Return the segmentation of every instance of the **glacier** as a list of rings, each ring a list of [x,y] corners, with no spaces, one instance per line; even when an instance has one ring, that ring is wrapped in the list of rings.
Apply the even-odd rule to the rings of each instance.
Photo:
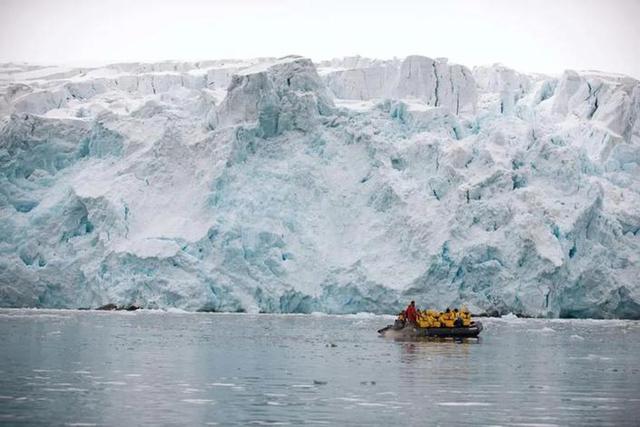
[[[499,64],[472,68],[418,55],[392,61],[354,57],[315,62],[300,56],[238,60],[114,64],[100,67],[51,67],[22,64],[0,64],[0,307],[94,308],[109,303],[165,309],[299,313],[395,313],[411,299],[434,308],[466,304],[473,312],[551,317],[640,318],[640,82],[627,76],[593,71],[567,71],[557,76],[521,73]]]

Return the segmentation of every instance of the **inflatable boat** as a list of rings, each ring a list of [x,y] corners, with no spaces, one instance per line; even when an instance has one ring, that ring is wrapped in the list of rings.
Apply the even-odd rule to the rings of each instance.
[[[482,323],[473,321],[469,326],[457,327],[424,327],[414,326],[407,323],[389,325],[377,331],[384,337],[407,339],[428,337],[449,338],[477,338],[483,329]]]

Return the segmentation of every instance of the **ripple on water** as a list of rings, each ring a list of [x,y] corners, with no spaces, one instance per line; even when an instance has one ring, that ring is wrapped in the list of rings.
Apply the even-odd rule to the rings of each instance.
[[[181,399],[181,402],[187,403],[200,405],[213,404],[215,403],[214,400],[208,399]]]
[[[438,402],[437,405],[442,406],[464,407],[475,406],[493,406],[493,404],[486,402]]]
[[[252,420],[247,422],[249,423],[247,424],[254,425],[267,425],[271,426],[284,425],[291,425],[291,423],[289,422],[281,421],[261,420]]]
[[[547,327],[542,327],[544,328],[527,329],[527,332],[532,333],[548,334],[552,334],[556,332],[553,328]]]
[[[294,425],[307,424],[352,425],[394,425],[432,413],[440,424],[455,424],[460,417],[471,413],[477,425],[513,424],[530,425],[567,425],[578,422],[584,425],[636,425],[640,412],[640,377],[637,362],[640,351],[640,322],[609,324],[592,321],[486,320],[482,339],[470,346],[438,341],[406,344],[378,338],[375,331],[389,322],[378,316],[279,316],[201,315],[141,312],[135,318],[110,314],[71,314],[73,322],[3,318],[0,324],[1,413],[0,425],[26,423],[44,425],[55,415],[59,424],[88,424],[98,419],[82,410],[100,405],[100,425],[125,425],[135,416],[151,425],[214,424]],[[62,331],[59,338],[45,337],[46,331]],[[134,404],[142,398],[148,403],[141,407]],[[197,324],[200,319],[212,320],[211,324]],[[329,343],[337,343],[337,348],[325,347]]]
[[[364,400],[365,399],[354,397],[338,397],[334,399],[337,400],[348,402],[360,402]]]

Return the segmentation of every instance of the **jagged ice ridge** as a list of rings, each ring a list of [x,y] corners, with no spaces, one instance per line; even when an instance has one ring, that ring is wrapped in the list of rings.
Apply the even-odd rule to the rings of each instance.
[[[597,72],[566,71],[559,77],[522,74],[501,65],[470,68],[419,56],[384,61],[357,57],[319,62],[295,57],[190,63],[118,64],[93,68],[68,68],[5,64],[0,67],[0,307],[95,307],[108,303],[189,310],[340,313],[397,311],[410,298],[436,308],[466,304],[475,312],[514,313],[533,316],[640,318],[640,82],[629,77]]]

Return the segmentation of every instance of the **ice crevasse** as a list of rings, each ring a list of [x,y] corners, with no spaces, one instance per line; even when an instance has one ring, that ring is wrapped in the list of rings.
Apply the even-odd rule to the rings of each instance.
[[[252,60],[115,64],[96,68],[69,68],[6,64],[0,65],[0,306],[75,308],[114,304],[191,310],[267,312],[392,313],[412,299],[435,308],[466,304],[472,311],[552,317],[640,318],[640,81],[611,73],[566,71],[558,77],[521,73],[499,64],[471,69],[445,60],[416,56],[388,61],[356,57],[317,62],[293,56]]]

